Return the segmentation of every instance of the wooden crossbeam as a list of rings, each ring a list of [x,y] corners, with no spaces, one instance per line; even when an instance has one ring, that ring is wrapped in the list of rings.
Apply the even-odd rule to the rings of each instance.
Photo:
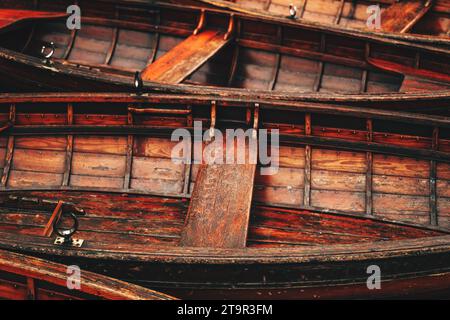
[[[27,10],[0,9],[0,31],[2,31],[18,23],[23,22],[42,19],[44,20],[57,19],[67,17],[67,13],[39,11]]]
[[[205,30],[195,35],[192,35],[152,63],[143,70],[142,75],[143,80],[175,84],[180,83],[211,58],[231,40],[226,38],[223,32],[215,30]]]
[[[372,65],[383,70],[392,72],[408,76],[421,78],[439,82],[442,82],[443,84],[448,86],[448,83],[450,83],[450,75],[446,73],[442,73],[434,71],[412,67],[381,59],[375,58],[368,58],[367,61]]]
[[[256,164],[247,163],[245,164],[202,164],[194,187],[184,229],[181,238],[181,244],[185,246],[223,248],[242,248],[246,246],[246,242],[256,168]]]
[[[392,32],[405,33],[409,31],[428,11],[431,7],[431,0],[409,0],[407,1],[402,1],[396,2],[391,5],[382,12],[381,17],[381,26],[383,31],[388,32]]]

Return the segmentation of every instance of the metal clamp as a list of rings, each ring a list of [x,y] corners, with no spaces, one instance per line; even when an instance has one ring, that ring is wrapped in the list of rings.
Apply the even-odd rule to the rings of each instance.
[[[52,63],[50,59],[51,59],[55,52],[56,48],[54,42],[50,42],[50,48],[46,45],[44,44],[41,49],[41,54],[44,58],[44,64],[48,64],[47,65]],[[47,50],[50,49],[49,51]]]

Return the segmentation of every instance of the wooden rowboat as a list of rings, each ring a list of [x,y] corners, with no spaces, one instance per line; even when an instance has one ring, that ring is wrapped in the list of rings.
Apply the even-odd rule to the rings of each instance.
[[[19,300],[75,300],[86,299],[131,300],[174,300],[170,296],[101,275],[86,271],[81,271],[80,276],[79,289],[68,289],[68,278],[72,273],[68,273],[68,266],[16,253],[0,250],[0,299]]]
[[[299,0],[295,1],[287,0],[197,0],[200,2],[217,7],[230,9],[240,12],[252,14],[259,13],[269,13],[274,16],[292,19],[302,22],[308,22],[324,24],[336,27],[361,30],[367,29],[374,31],[383,32],[385,36],[395,36],[391,33],[425,35],[429,38],[434,38],[433,36],[448,38],[450,34],[450,2],[446,0],[439,0],[431,1],[427,0],[397,1],[393,0],[379,1],[367,0],[363,1],[331,0]],[[372,12],[368,7],[379,4],[381,11],[380,28],[368,28],[367,21]],[[294,11],[290,12],[291,6],[295,6]]]
[[[450,134],[450,119],[441,116],[300,102],[234,99],[214,100],[207,96],[155,94],[66,94],[8,94],[0,96],[0,118],[3,122],[0,144],[2,172],[0,202],[0,247],[65,263],[79,265],[82,269],[100,272],[182,298],[334,298],[447,296],[450,285]],[[280,167],[275,175],[261,175],[261,163],[223,164],[173,162],[172,151],[177,142],[170,139],[174,128],[194,132],[195,121],[201,121],[204,129],[280,129],[279,157],[271,164]],[[374,265],[381,268],[381,290],[369,290],[366,285],[368,268]],[[183,154],[175,153],[176,159],[197,159],[196,142]],[[61,225],[74,234],[71,239],[56,237],[63,233]],[[250,131],[248,143],[262,137]]]
[[[11,15],[11,10],[28,9],[30,24],[23,19],[3,33],[0,37],[0,83],[3,90],[100,91],[124,91],[133,89],[135,72],[140,72],[144,81],[143,91],[163,91],[195,93],[208,90],[220,94],[268,94],[274,92],[290,92],[291,99],[300,99],[312,92],[323,98],[332,98],[340,93],[351,94],[360,99],[371,94],[389,93],[398,98],[406,96],[397,92],[426,91],[430,97],[448,91],[450,82],[449,51],[425,45],[412,44],[402,40],[390,40],[379,36],[318,26],[304,25],[280,19],[249,15],[211,8],[163,3],[150,4],[133,1],[98,1],[82,2],[82,29],[67,30],[65,18],[55,23],[55,12],[64,14],[68,1],[55,1],[41,0],[38,7],[33,7],[30,0],[0,2],[0,16]],[[51,42],[56,45],[52,59],[45,59],[41,56],[42,46]],[[38,12],[40,20],[31,20]],[[46,21],[43,17],[47,14],[52,21]],[[198,85],[207,86],[199,90]]]

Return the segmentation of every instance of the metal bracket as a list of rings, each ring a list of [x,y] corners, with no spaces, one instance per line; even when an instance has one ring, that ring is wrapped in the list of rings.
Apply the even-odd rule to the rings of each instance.
[[[201,30],[204,26],[205,25],[206,15],[205,9],[202,9],[198,24],[196,28],[193,33],[193,35],[197,35]]]
[[[55,241],[54,242],[55,245],[64,246],[76,247],[79,248],[83,246],[84,240],[82,239],[74,239],[76,238],[70,239],[68,240],[63,237],[56,237]]]

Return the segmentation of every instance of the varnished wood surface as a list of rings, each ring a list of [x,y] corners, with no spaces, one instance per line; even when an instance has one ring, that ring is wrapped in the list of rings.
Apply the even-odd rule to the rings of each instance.
[[[53,20],[63,18],[68,15],[64,12],[60,13],[56,12],[35,11],[27,10],[1,9],[0,9],[0,30],[2,33],[6,29],[11,27],[16,24],[23,23],[28,21],[39,20]]]
[[[414,0],[416,1],[411,1],[394,3],[384,10],[382,16],[381,14],[382,28],[383,30],[389,32],[397,32],[401,33],[408,32],[420,18],[428,12],[432,6],[432,1],[424,0]]]
[[[199,34],[191,36],[176,46],[170,51],[148,66],[143,70],[142,75],[143,80],[174,84],[182,82],[186,78],[193,72],[200,67],[210,58],[229,42],[229,39],[224,39],[224,33],[213,30],[202,30]]]
[[[302,103],[260,101],[261,120],[260,128],[280,130],[281,145],[278,173],[272,176],[261,176],[256,170],[253,204],[300,209],[328,210],[366,214],[366,201],[370,194],[373,214],[377,217],[428,225],[432,215],[437,216],[438,224],[443,227],[449,227],[448,163],[449,141],[447,132],[450,123],[447,117],[417,114],[362,108],[343,107]],[[2,161],[0,165],[5,177],[4,190],[39,190],[106,191],[116,193],[186,198],[195,187],[199,166],[173,163],[171,159],[171,151],[176,142],[170,141],[170,132],[176,128],[185,128],[190,132],[193,120],[202,121],[204,128],[210,127],[210,97],[198,97],[162,95],[78,95],[41,96],[9,95],[0,98],[1,120],[6,121],[11,118],[11,101],[16,107],[15,123],[2,132],[1,147]],[[240,99],[216,102],[218,126],[241,128],[245,125],[247,109],[253,105]],[[436,188],[431,185],[430,160],[436,163]],[[371,175],[367,175],[368,165],[367,152],[373,154]],[[429,206],[431,194],[436,194],[436,211]],[[128,114],[132,104],[144,111]],[[311,114],[310,124],[305,126],[305,112]],[[367,119],[373,119],[372,131],[368,132]],[[178,236],[164,241],[177,241],[182,229],[176,229]],[[441,129],[437,136],[433,134],[435,126]],[[14,143],[8,143],[10,137],[14,137]],[[305,144],[311,146],[306,153]],[[373,136],[368,142],[367,134]],[[106,104],[110,113],[105,113]]]
[[[80,289],[68,290],[67,285],[68,281],[67,266],[21,254],[0,250],[0,296],[4,299],[22,300],[29,299],[35,300],[72,299],[85,299],[92,298],[112,300],[173,300],[174,298],[164,294],[150,290],[105,276],[82,270],[80,274]],[[34,292],[30,295],[30,287],[26,288],[20,281],[27,278],[28,285],[32,281],[34,287],[32,289]],[[15,282],[3,278],[7,274],[20,277]],[[47,285],[52,285],[51,290]]]

